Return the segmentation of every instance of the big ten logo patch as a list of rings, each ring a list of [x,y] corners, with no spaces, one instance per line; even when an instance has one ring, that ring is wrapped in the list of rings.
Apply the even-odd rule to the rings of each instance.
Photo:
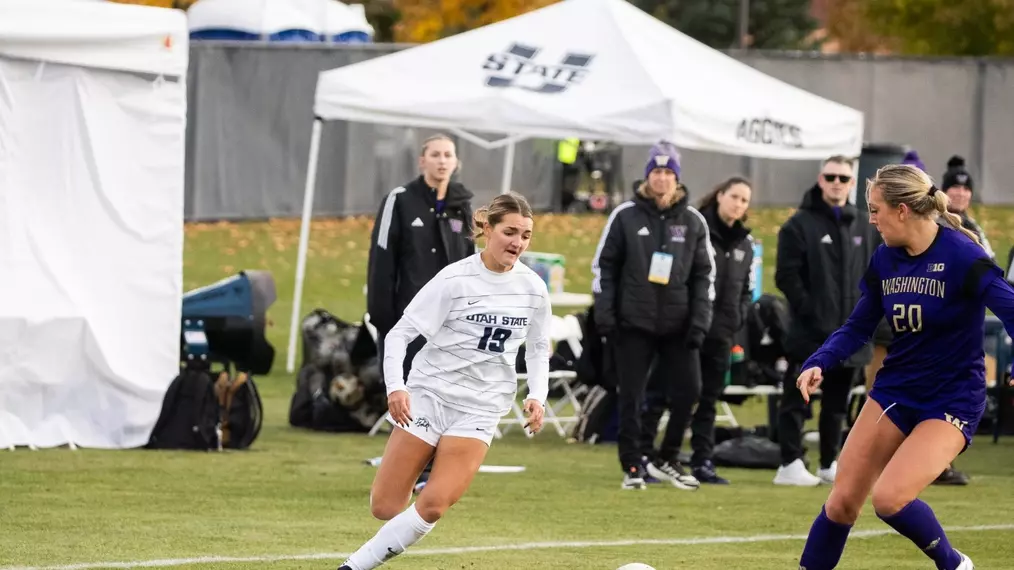
[[[574,85],[579,84],[587,77],[594,55],[590,54],[567,51],[558,54],[542,53],[544,48],[513,43],[505,51],[489,55],[482,68],[489,72],[486,81],[487,86],[497,88],[517,88],[544,94],[562,93]]]

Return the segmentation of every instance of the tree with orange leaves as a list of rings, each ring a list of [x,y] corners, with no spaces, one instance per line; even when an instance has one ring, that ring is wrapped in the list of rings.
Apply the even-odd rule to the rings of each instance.
[[[560,0],[394,0],[395,6],[400,13],[400,20],[395,27],[395,39],[400,42],[417,43],[425,43],[507,19],[554,3]]]

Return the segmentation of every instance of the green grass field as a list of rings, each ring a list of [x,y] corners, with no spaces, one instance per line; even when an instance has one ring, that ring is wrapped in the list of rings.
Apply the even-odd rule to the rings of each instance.
[[[187,227],[184,287],[189,290],[246,269],[267,269],[275,275],[280,300],[270,309],[269,339],[278,350],[273,374],[258,380],[266,410],[265,428],[251,450],[218,454],[144,451],[53,450],[0,452],[0,569],[135,567],[154,559],[183,568],[332,569],[380,527],[369,515],[368,490],[375,470],[361,460],[382,454],[385,437],[312,433],[288,427],[287,412],[294,381],[284,368],[299,222],[286,220],[237,224],[197,224]],[[770,471],[724,470],[734,485],[691,493],[655,486],[642,493],[619,492],[620,474],[613,446],[568,445],[549,429],[531,442],[516,432],[493,444],[487,463],[527,466],[521,474],[479,474],[471,490],[413,553],[392,561],[384,568],[430,570],[539,568],[610,570],[630,561],[646,562],[658,569],[794,569],[811,520],[829,490],[774,488]],[[970,487],[930,488],[924,496],[952,532],[951,540],[985,569],[1014,568],[1014,437],[995,445],[981,437],[957,464],[973,476]],[[371,218],[354,218],[314,222],[302,314],[321,306],[347,319],[359,320],[366,306],[362,292]],[[590,261],[604,218],[539,216],[532,250],[564,253],[568,258],[568,291],[588,291]],[[847,569],[926,569],[933,565],[907,541],[892,534],[867,507],[840,567]],[[765,290],[772,291],[776,230],[790,210],[764,210],[754,213],[751,225],[765,246]],[[1014,210],[994,209],[977,213],[1002,257],[1014,242]],[[763,421],[762,403],[751,400],[735,412],[748,426]]]

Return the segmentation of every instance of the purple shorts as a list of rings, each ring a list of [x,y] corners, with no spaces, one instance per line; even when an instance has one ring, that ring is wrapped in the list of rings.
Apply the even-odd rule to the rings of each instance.
[[[961,432],[966,442],[962,454],[971,444],[985,410],[985,405],[975,410],[971,409],[967,404],[957,405],[951,405],[945,404],[937,408],[926,410],[905,405],[896,401],[891,394],[878,392],[875,387],[868,396],[878,403],[885,412],[884,413],[899,430],[906,436],[910,435],[918,424],[927,420],[936,419],[948,422]]]

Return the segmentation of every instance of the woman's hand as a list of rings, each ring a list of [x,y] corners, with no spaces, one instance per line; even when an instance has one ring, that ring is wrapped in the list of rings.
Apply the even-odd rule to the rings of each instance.
[[[809,404],[810,395],[815,392],[823,380],[821,368],[813,367],[802,372],[797,379],[796,386],[800,391],[805,402]]]
[[[412,421],[410,413],[410,398],[407,390],[397,390],[388,395],[388,410],[392,418],[398,426],[407,428]]]
[[[529,429],[533,434],[538,432],[543,428],[544,408],[542,404],[536,400],[532,399],[529,399],[524,401],[524,411],[529,420],[524,427]]]

